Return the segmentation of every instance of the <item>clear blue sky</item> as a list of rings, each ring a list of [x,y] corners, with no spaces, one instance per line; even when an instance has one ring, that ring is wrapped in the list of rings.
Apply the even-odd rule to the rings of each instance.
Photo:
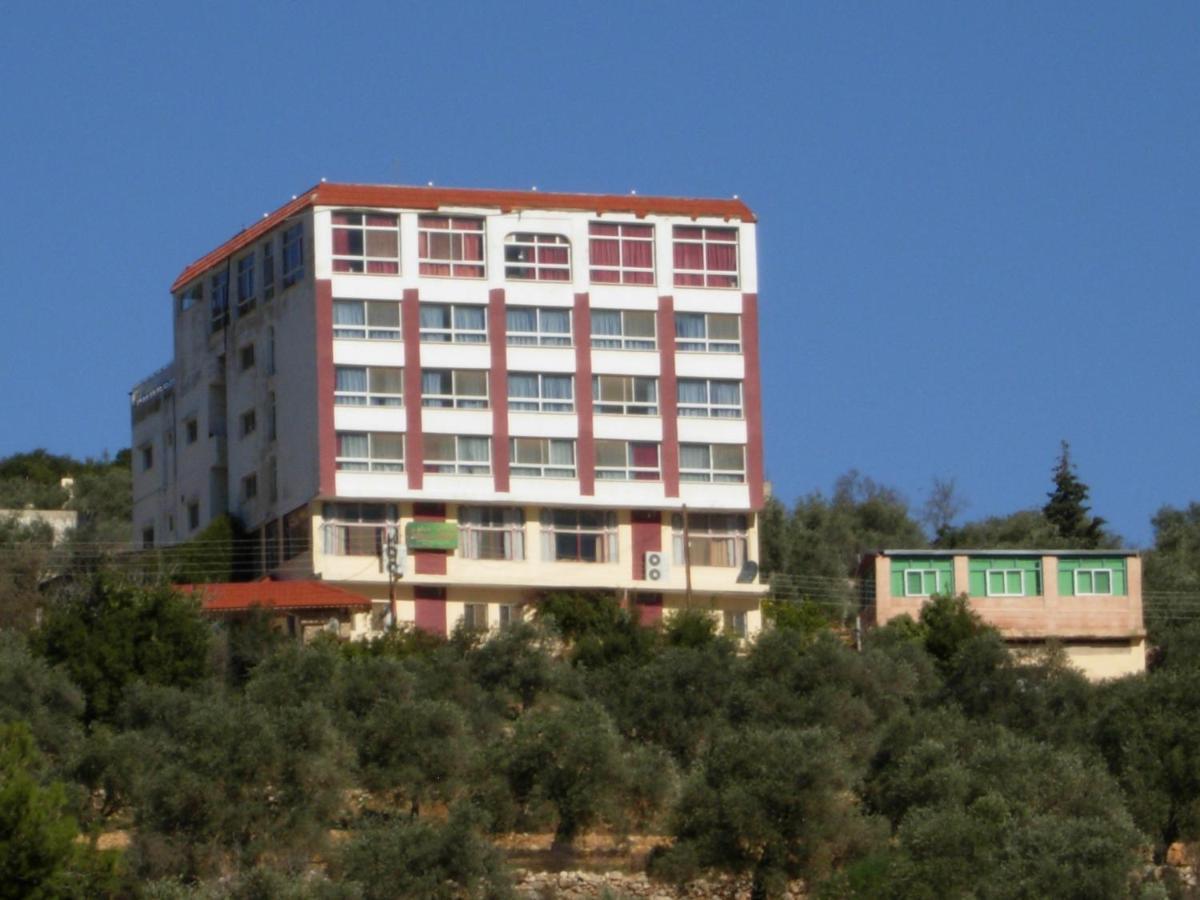
[[[182,266],[318,179],[718,196],[741,195],[759,214],[767,475],[783,500],[821,489],[850,467],[898,488],[918,507],[933,476],[956,477],[974,518],[1042,504],[1060,439],[1068,438],[1096,509],[1135,546],[1150,541],[1149,518],[1159,506],[1200,499],[1200,312],[1200,7],[1195,3],[604,3],[405,4],[393,3],[26,3],[6,5],[0,44],[0,158],[4,181],[0,237],[0,349],[6,401],[0,455],[38,447],[91,456],[128,445],[127,389],[170,358],[168,286]]]

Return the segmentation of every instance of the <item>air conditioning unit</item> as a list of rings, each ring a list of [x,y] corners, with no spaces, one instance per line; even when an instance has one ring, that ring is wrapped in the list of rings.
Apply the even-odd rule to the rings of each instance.
[[[644,556],[644,579],[651,582],[661,582],[666,580],[667,576],[667,565],[665,555],[662,551],[647,551]]]

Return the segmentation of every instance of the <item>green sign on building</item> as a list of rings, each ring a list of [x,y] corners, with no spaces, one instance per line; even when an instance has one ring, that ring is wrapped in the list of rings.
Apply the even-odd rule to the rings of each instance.
[[[410,522],[406,528],[405,534],[407,550],[455,550],[458,545],[458,527],[456,523],[448,522]]]

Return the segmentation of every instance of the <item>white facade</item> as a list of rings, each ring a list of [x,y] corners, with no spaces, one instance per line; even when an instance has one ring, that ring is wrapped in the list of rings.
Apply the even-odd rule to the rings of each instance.
[[[411,550],[397,590],[399,617],[439,631],[451,627],[470,603],[490,604],[468,614],[498,624],[501,606],[518,609],[547,589],[604,589],[644,606],[646,619],[687,604],[711,608],[728,627],[752,632],[759,626],[755,511],[762,503],[761,423],[757,350],[756,241],[753,214],[738,202],[354,186],[322,184],[185,270],[174,287],[174,363],[133,390],[135,533],[159,545],[187,540],[224,511],[236,515],[258,543],[260,568],[285,577],[324,577],[380,601],[377,621],[387,614],[388,580],[374,530],[419,520],[458,526],[461,544],[453,551]],[[557,511],[585,511],[607,534],[582,536],[569,551]],[[549,346],[509,326],[541,316],[556,323],[570,317],[570,335],[553,332]],[[663,581],[647,582],[642,562],[648,549],[671,559]],[[532,375],[559,393],[570,376],[572,397],[527,397]],[[615,252],[619,277],[650,279],[650,284],[603,283]],[[508,524],[476,527],[477,507],[489,507]],[[476,394],[428,386],[487,383],[486,399]],[[686,507],[693,552],[683,556],[680,512]],[[448,307],[449,321],[436,326],[430,305]],[[529,455],[553,452],[556,464],[529,464]],[[284,276],[301,258],[303,272],[285,289]],[[223,279],[228,283],[227,322],[218,300]],[[273,297],[265,296],[266,265],[272,265]],[[733,341],[707,336],[735,327]],[[369,274],[341,271],[356,267],[392,270]],[[677,284],[681,279],[716,282],[710,287]],[[287,254],[302,234],[302,258]],[[626,225],[629,239],[602,232]],[[378,329],[353,318],[379,317]]]

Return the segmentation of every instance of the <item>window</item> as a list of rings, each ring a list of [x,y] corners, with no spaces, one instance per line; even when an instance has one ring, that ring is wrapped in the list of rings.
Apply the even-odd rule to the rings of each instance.
[[[738,256],[737,229],[691,226],[675,226],[673,230],[674,282],[675,286],[688,286],[730,288],[738,288]]]
[[[678,416],[741,418],[743,414],[742,403],[742,382],[733,380],[701,379],[685,379],[678,379],[677,386]]]
[[[422,394],[421,405],[425,407],[444,408],[488,408],[488,385],[487,372],[483,370],[448,370],[422,369]]]
[[[684,565],[690,556],[690,563],[694,566],[740,568],[747,559],[748,529],[747,516],[738,514],[706,513],[689,513],[688,518],[688,555],[685,557],[683,515],[677,513],[672,515],[673,556],[675,565]]]
[[[573,376],[563,374],[508,373],[507,384],[510,411],[567,412],[572,412],[574,408]]]
[[[271,457],[267,459],[268,482],[268,500],[273,503],[278,500],[278,465],[275,457]]]
[[[499,627],[503,629],[508,627],[514,623],[521,621],[521,616],[519,607],[514,604],[498,604],[498,615]]]
[[[282,240],[282,286],[285,290],[303,279],[304,271],[303,222],[294,225],[283,231]]]
[[[434,435],[426,433],[424,443],[424,471],[430,473],[481,475],[490,474],[490,438],[479,436]]]
[[[252,409],[242,413],[240,417],[240,434],[243,438],[253,433],[256,429],[256,411]]]
[[[720,482],[743,483],[746,477],[745,466],[745,449],[743,445],[725,444],[689,444],[685,443],[680,445],[680,480],[695,482]]]
[[[289,559],[306,552],[310,549],[310,516],[308,506],[303,506],[285,515],[283,521],[284,558]]]
[[[733,611],[727,610],[723,612],[723,633],[735,638],[741,639],[747,637],[747,614],[743,611]]]
[[[522,509],[503,507],[479,507],[461,506],[458,510],[460,537],[459,547],[462,556],[467,559],[520,560],[525,559],[524,540],[525,517]]]
[[[556,234],[512,233],[505,238],[505,278],[519,280],[560,281],[570,281],[570,244],[565,236]]]
[[[274,326],[270,326],[268,330],[268,349],[267,372],[269,376],[276,374],[276,336]]]
[[[254,254],[250,253],[237,261],[236,269],[237,273],[237,309],[239,315],[249,312],[255,305],[254,265],[255,261]]]
[[[187,504],[187,515],[189,531],[194,531],[199,527],[200,521],[200,509],[198,501],[193,500]]]
[[[651,377],[616,375],[595,375],[593,379],[593,388],[594,412],[598,414],[658,415],[657,394],[657,378]]]
[[[342,338],[376,340],[401,340],[401,325],[400,304],[395,301],[335,300],[333,304],[333,314],[334,338]]]
[[[575,454],[575,442],[571,439],[558,439],[535,437],[510,437],[510,474],[517,477],[572,478],[576,477]]]
[[[1024,596],[1024,572],[1019,569],[988,569],[985,574],[986,592],[988,596]]]
[[[597,479],[614,480],[641,480],[656,481],[660,479],[659,443],[653,442],[620,441],[610,440],[597,440],[595,444],[596,462],[595,470]]]
[[[387,540],[387,526],[396,521],[396,510],[394,506],[377,503],[341,503],[324,503],[322,535],[323,552],[329,555],[382,557]]]
[[[404,472],[404,434],[384,432],[337,432],[336,470],[347,471]]]
[[[369,367],[335,366],[335,404],[342,405],[403,406],[403,369],[398,367]]]
[[[148,444],[140,447],[141,457],[141,465],[142,471],[150,470],[153,466],[154,461],[153,444]]]
[[[735,314],[701,313],[676,313],[675,318],[676,350],[682,352],[720,352],[737,353],[741,352],[740,330],[740,316]]]
[[[654,285],[654,231],[651,225],[623,223],[591,222],[589,226],[590,278],[593,283],[608,283]]]
[[[543,559],[553,561],[597,562],[602,563],[618,561],[618,549],[616,513],[609,511],[550,509],[543,509],[541,515],[541,534]]]
[[[333,211],[332,216],[332,259],[333,271],[338,273],[399,274],[399,232],[397,215],[371,212]]]
[[[267,415],[267,436],[268,440],[273,441],[277,439],[277,423],[276,396],[274,392],[268,392]]]
[[[184,424],[185,432],[185,440],[187,444],[194,444],[198,439],[198,423],[197,419],[193,417],[186,420]]]
[[[245,371],[251,368],[255,365],[255,346],[252,342],[239,348],[239,367],[241,371]]]
[[[464,603],[463,607],[462,626],[466,631],[477,632],[486,631],[488,627],[487,618],[487,603]]]
[[[420,341],[428,342],[486,343],[487,339],[486,324],[486,307],[471,305],[421,303],[420,308]]]
[[[274,240],[271,236],[262,244],[262,277],[264,302],[273,299],[275,292],[275,271]]]
[[[509,306],[506,311],[506,323],[507,343],[511,346],[569,346],[571,342],[571,311],[565,308],[521,307]]]
[[[142,532],[142,549],[149,549],[154,547],[155,539],[155,530],[153,525],[143,527]]]
[[[1077,569],[1074,573],[1074,595],[1113,595],[1113,569]]]
[[[214,332],[220,330],[228,323],[229,295],[229,274],[227,270],[223,270],[211,276],[210,285],[210,330]]]
[[[421,215],[418,224],[418,244],[419,270],[422,275],[481,278],[485,275],[483,220],[475,218]]]
[[[904,572],[904,586],[905,596],[914,597],[927,597],[938,593],[939,583],[939,572],[935,569],[909,569]]]
[[[203,283],[199,281],[186,288],[180,295],[180,312],[186,311],[203,302]]]
[[[603,349],[654,350],[656,345],[655,312],[649,311],[592,309],[591,314],[591,347]]]
[[[271,519],[263,527],[264,558],[265,568],[269,571],[276,569],[280,564],[279,525],[277,519]]]
[[[257,475],[252,473],[243,478],[241,484],[241,492],[243,500],[249,501],[257,497]]]

